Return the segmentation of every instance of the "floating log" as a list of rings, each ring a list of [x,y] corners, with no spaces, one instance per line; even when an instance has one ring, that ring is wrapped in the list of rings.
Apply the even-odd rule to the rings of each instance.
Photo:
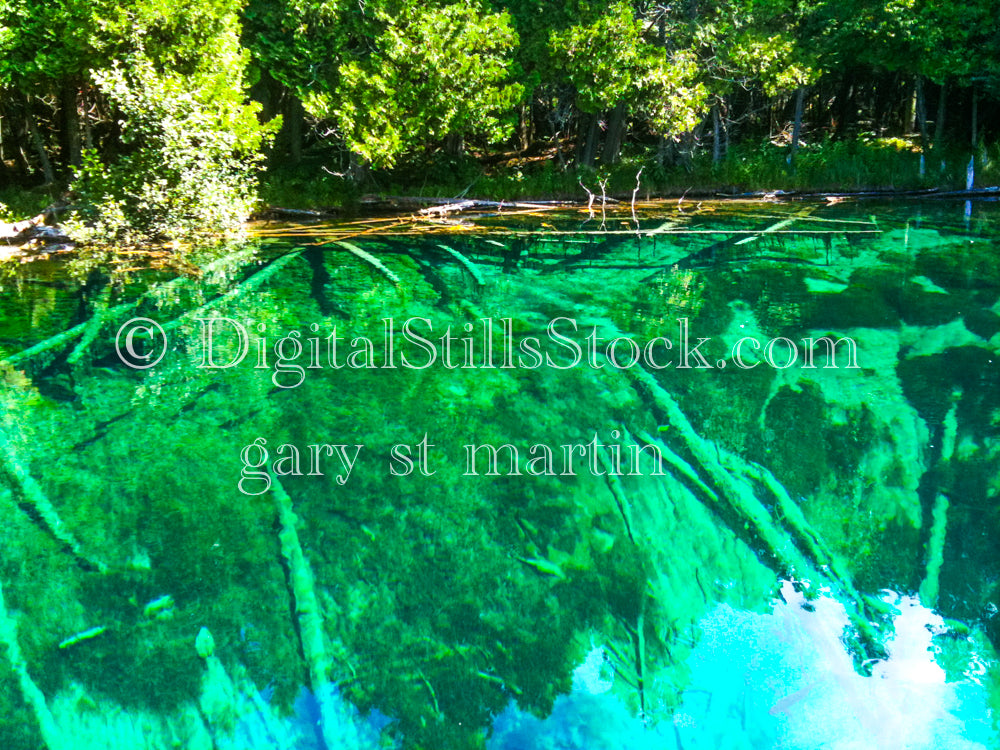
[[[424,216],[435,216],[458,212],[488,208],[501,210],[505,208],[540,210],[551,210],[569,205],[576,205],[559,202],[513,202],[482,200],[466,200],[455,202],[447,202],[422,209],[417,213]]]
[[[322,210],[300,209],[277,207],[268,207],[257,213],[254,214],[253,219],[267,220],[284,219],[298,220],[307,219],[327,219],[337,215],[337,211],[326,209]]]
[[[69,251],[75,248],[75,243],[57,227],[47,226],[36,222],[42,215],[30,220],[13,224],[0,224],[0,261],[18,258],[23,262],[55,252]]]
[[[43,225],[46,215],[44,212],[32,218],[18,222],[12,223],[0,222],[0,240],[9,241],[17,240],[39,226]]]

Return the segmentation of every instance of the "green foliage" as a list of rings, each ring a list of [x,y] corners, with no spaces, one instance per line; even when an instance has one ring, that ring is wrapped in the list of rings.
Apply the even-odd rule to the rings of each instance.
[[[641,39],[639,23],[633,14],[630,3],[620,2],[609,7],[607,11],[590,24],[574,26],[562,32],[552,31],[550,42],[554,58],[561,63],[566,76],[577,90],[579,106],[585,111],[592,112],[602,110],[635,93],[639,79],[650,70],[650,51]]]
[[[355,205],[360,195],[359,185],[319,170],[312,178],[304,169],[278,166],[269,170],[266,179],[261,181],[260,200],[264,205],[313,209],[325,209],[333,207],[345,207]]]
[[[234,12],[227,23],[218,26],[211,45],[196,58],[194,48],[172,47],[147,53],[143,43],[125,61],[92,73],[93,81],[121,115],[123,154],[114,159],[88,152],[72,188],[84,205],[88,226],[78,223],[74,229],[81,239],[131,244],[145,239],[185,240],[238,233],[254,203],[253,177],[262,144],[273,128],[260,125],[257,116],[259,105],[245,103],[242,79],[248,54],[239,47]]]
[[[578,0],[493,0],[488,3],[400,0],[193,0],[183,3],[94,0],[0,0],[0,142],[20,145],[5,151],[1,174],[22,184],[55,183],[76,171],[74,203],[88,209],[78,237],[120,242],[229,234],[252,205],[255,168],[274,128],[260,126],[246,100],[250,91],[268,117],[280,111],[288,121],[269,160],[275,168],[270,195],[293,195],[291,203],[329,206],[387,186],[408,193],[455,181],[455,195],[473,182],[493,196],[578,195],[575,177],[522,165],[490,174],[506,148],[533,159],[543,150],[554,166],[614,163],[620,152],[647,161],[646,184],[673,187],[711,180],[786,188],[818,175],[848,174],[842,186],[925,183],[905,172],[875,177],[903,158],[886,153],[878,167],[852,160],[810,168],[815,153],[803,150],[798,176],[783,174],[776,152],[747,161],[744,155],[791,120],[795,91],[805,93],[804,136],[814,143],[825,132],[840,138],[863,131],[906,139],[917,128],[933,143],[935,168],[951,153],[947,142],[967,144],[949,165],[933,170],[939,184],[953,183],[952,170],[968,162],[971,101],[980,102],[978,139],[990,149],[1000,86],[1000,30],[991,0],[941,4],[925,0],[724,0],[714,3],[589,3]],[[698,162],[707,142],[713,144],[717,164],[707,168]],[[979,163],[979,184],[991,180],[993,160]],[[753,162],[763,171],[749,176],[743,166]],[[323,187],[315,196],[303,193],[314,183]],[[80,165],[83,143],[93,151]],[[278,164],[287,153],[295,164]]]
[[[579,181],[600,195],[597,178],[607,178],[607,195],[629,202],[636,183],[636,173],[642,167],[640,200],[649,195],[681,195],[693,189],[696,193],[769,191],[774,190],[825,191],[885,189],[906,190],[927,187],[931,180],[919,177],[919,148],[912,140],[867,137],[842,141],[828,139],[800,146],[797,174],[789,175],[786,159],[788,148],[768,141],[746,141],[733,147],[721,162],[712,163],[711,153],[697,152],[689,166],[657,166],[653,155],[634,149],[617,164],[595,172],[588,170],[560,170],[552,160],[509,166],[476,176],[468,163],[459,164],[441,155],[374,176],[385,194],[433,197],[466,195],[489,200],[525,200],[538,199],[587,200]],[[346,193],[345,183],[325,174],[309,180],[288,170],[268,180],[265,194],[270,202],[283,206],[324,207],[353,201],[358,193]],[[958,149],[946,153],[951,170],[935,175],[933,183],[960,190],[964,185],[964,162]],[[981,155],[978,169],[985,184],[995,184],[1000,178],[1000,149],[992,146]]]
[[[12,222],[35,216],[42,212],[45,208],[53,203],[54,196],[50,191],[44,188],[38,188],[27,190],[22,188],[11,187],[0,190],[0,220],[10,221]]]
[[[510,80],[508,52],[518,43],[507,14],[486,14],[474,5],[456,4],[433,8],[409,3],[396,14],[378,7],[373,13],[385,27],[374,41],[372,53],[346,60],[339,69],[339,84],[335,93],[313,92],[304,102],[312,113],[334,117],[349,148],[375,166],[390,166],[403,154],[409,153],[427,141],[439,140],[449,135],[477,135],[495,143],[509,136],[514,125],[510,112],[522,95],[522,87]]]
[[[345,12],[345,4],[336,0],[286,0],[279,2],[272,0],[250,0],[243,12],[244,44],[252,52],[255,63],[260,69],[302,98],[316,91],[329,92],[336,82],[336,71],[342,50],[348,46],[353,16]]]
[[[742,69],[751,73],[760,80],[766,93],[773,95],[810,83],[817,78],[819,72],[806,61],[795,59],[802,54],[792,39],[779,35],[768,36],[749,32],[740,35],[731,53],[731,60]]]
[[[579,107],[586,112],[599,112],[623,101],[644,108],[652,126],[662,132],[683,131],[695,126],[705,105],[707,90],[701,81],[697,59],[689,50],[668,51],[645,41],[642,35],[642,23],[634,14],[630,4],[621,2],[611,6],[591,24],[574,26],[562,32],[553,31],[549,40],[553,58],[577,91]]]
[[[901,62],[905,67],[917,61],[922,72],[933,80],[940,82],[954,76],[969,82],[974,79],[985,80],[994,87],[1000,78],[1000,25],[997,18],[995,5],[987,0],[976,0],[964,3],[937,3],[924,1],[910,3],[907,27],[915,56]]]
[[[60,0],[56,2],[41,0],[14,0],[0,3],[0,84],[15,84],[29,91],[31,86],[45,85],[64,78],[84,76],[90,66],[96,64],[101,30],[100,14],[110,9],[103,1],[89,2],[85,0]]]
[[[660,177],[668,184],[684,184],[695,187],[712,188],[721,185],[737,192],[778,189],[807,191],[874,190],[905,190],[926,187],[928,181],[919,176],[919,149],[913,142],[895,138],[876,138],[871,136],[847,141],[828,139],[801,147],[798,154],[798,168],[793,176],[786,169],[787,146],[778,147],[768,141],[742,144],[735,148],[719,163],[713,164],[708,153],[695,159],[690,173],[672,169]],[[938,176],[940,184],[962,187],[962,176],[957,172]]]

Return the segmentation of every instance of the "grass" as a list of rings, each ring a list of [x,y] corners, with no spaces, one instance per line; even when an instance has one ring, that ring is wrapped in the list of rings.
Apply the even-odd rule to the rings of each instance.
[[[904,191],[931,187],[964,189],[969,152],[958,149],[944,151],[945,169],[939,169],[940,157],[928,157],[925,177],[919,175],[919,147],[915,139],[885,138],[863,135],[854,140],[809,142],[800,147],[794,174],[787,164],[788,147],[765,142],[739,144],[720,163],[713,163],[710,152],[697,152],[687,165],[658,166],[654,150],[640,147],[624,153],[618,164],[590,169],[561,169],[553,159],[513,160],[499,167],[485,167],[472,156],[456,157],[437,152],[392,171],[372,171],[368,183],[357,187],[320,169],[321,155],[296,169],[283,167],[266,174],[262,194],[264,204],[299,208],[354,207],[363,194],[385,197],[404,196],[431,198],[478,198],[488,200],[587,200],[587,194],[580,183],[599,196],[603,180],[608,195],[628,199],[636,186],[636,173],[643,169],[639,198],[721,193],[732,194],[778,190],[804,192],[851,192],[877,190]],[[1000,184],[1000,143],[979,150],[976,185]]]
[[[627,200],[636,186],[636,173],[642,168],[640,198],[722,193],[735,194],[763,191],[850,192],[871,190],[964,189],[969,152],[959,148],[944,151],[945,169],[940,169],[940,156],[929,156],[924,177],[919,176],[919,147],[915,139],[881,138],[863,134],[854,140],[806,142],[800,149],[794,174],[787,164],[788,147],[765,142],[738,144],[720,163],[713,163],[708,149],[697,152],[688,164],[659,166],[654,149],[641,146],[626,150],[618,164],[591,169],[561,168],[553,158],[512,159],[502,166],[487,167],[470,155],[456,157],[437,152],[413,159],[395,170],[371,171],[366,182],[358,185],[323,169],[328,154],[318,151],[308,153],[299,165],[272,166],[261,181],[261,206],[356,211],[363,198],[397,196],[458,199],[464,197],[491,200],[587,200],[585,187],[600,196],[602,180],[608,195]],[[12,221],[34,216],[60,197],[58,186],[0,189],[0,220]],[[979,148],[976,185],[1000,185],[1000,142]]]

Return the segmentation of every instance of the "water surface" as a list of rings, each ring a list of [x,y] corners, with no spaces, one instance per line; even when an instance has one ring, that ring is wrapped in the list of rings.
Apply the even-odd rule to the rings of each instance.
[[[138,260],[109,267],[87,257],[24,265],[6,272],[0,302],[2,376],[3,638],[15,670],[0,675],[0,734],[4,747],[182,747],[635,748],[996,747],[1000,415],[1000,215],[994,203],[928,203],[690,203],[588,211],[508,211],[437,221],[258,227],[255,240],[240,248],[199,251],[171,273]]]

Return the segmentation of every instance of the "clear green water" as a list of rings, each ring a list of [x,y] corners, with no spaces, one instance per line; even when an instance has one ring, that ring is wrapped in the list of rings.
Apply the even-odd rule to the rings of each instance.
[[[455,233],[352,237],[351,248],[322,242],[342,227],[312,227],[282,238],[269,226],[246,248],[196,254],[189,275],[122,269],[108,277],[83,258],[7,269],[0,298],[0,498],[4,535],[0,556],[0,748],[335,748],[800,748],[997,747],[1000,548],[1000,211],[994,202],[901,204],[673,205],[639,215],[572,213],[485,217]]]

